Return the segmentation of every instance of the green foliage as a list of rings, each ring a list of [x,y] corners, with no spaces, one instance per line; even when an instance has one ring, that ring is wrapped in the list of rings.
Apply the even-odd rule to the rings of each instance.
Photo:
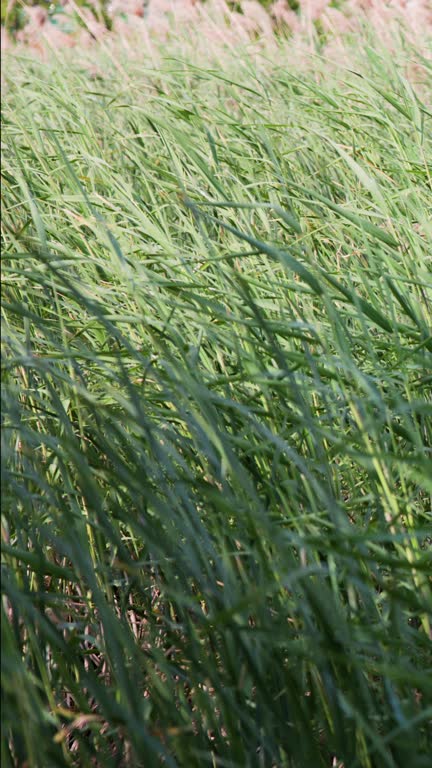
[[[290,9],[298,11],[301,7],[301,2],[298,1],[300,0],[287,0],[287,4]],[[266,8],[270,7],[274,1],[275,0],[258,0],[259,4],[260,4]]]
[[[301,3],[297,0],[287,0],[287,4],[290,9],[297,11],[301,8]],[[241,2],[237,2],[237,0],[228,0],[229,5],[234,7],[236,10],[241,12],[242,8],[241,6]],[[261,4],[264,8],[269,9],[275,0],[257,0],[259,4]]]
[[[26,16],[24,8],[20,4],[16,3],[11,4],[8,0],[1,0],[1,24],[5,26],[8,31],[15,32],[22,28],[25,24],[26,20]]]
[[[304,768],[427,768],[431,752],[430,564],[432,415],[431,181],[430,93],[416,95],[393,59],[365,47],[360,68],[334,72],[316,56],[312,73],[249,59],[246,50],[226,55],[217,71],[187,64],[184,44],[158,70],[145,70],[142,60],[123,61],[121,73],[100,51],[98,84],[90,83],[81,62],[63,57],[45,65],[26,59],[8,61],[3,131],[2,584],[2,766],[201,766]]]

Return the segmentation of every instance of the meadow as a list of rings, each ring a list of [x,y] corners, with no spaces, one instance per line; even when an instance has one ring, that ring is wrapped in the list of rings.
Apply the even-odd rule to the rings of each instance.
[[[155,46],[155,58],[98,47],[91,67],[74,51],[40,61],[28,52],[8,53],[2,113],[2,732],[1,766],[144,768],[428,768],[432,749],[431,557],[432,529],[432,63],[401,34],[390,53],[368,29],[345,44],[344,63],[330,61],[317,46],[300,57],[286,37],[260,49],[255,41],[233,49],[219,41],[205,58],[186,33],[168,49]]]

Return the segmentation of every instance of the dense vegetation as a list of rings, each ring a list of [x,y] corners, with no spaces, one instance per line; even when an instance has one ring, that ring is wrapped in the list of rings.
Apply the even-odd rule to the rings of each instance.
[[[27,8],[36,5],[46,10],[51,21],[56,24],[61,23],[64,13],[64,7],[67,3],[67,0],[17,0],[1,0],[1,22],[12,35],[24,27],[28,20]],[[111,3],[107,0],[73,0],[74,6],[89,12],[109,29],[112,25]],[[286,0],[286,7],[296,11],[300,11],[300,3],[296,0]],[[146,13],[155,4],[155,0],[142,0],[141,4]],[[227,0],[228,6],[242,12],[241,2],[234,0]],[[131,9],[129,1],[125,0],[122,16],[127,16]],[[265,8],[269,8],[273,0],[257,0],[257,2]],[[331,5],[338,8],[344,0],[332,0]],[[75,22],[82,23],[79,15],[75,14]],[[116,13],[121,12],[121,4],[117,3]],[[139,0],[134,5],[139,6]],[[182,0],[177,0],[180,4]]]
[[[2,561],[2,766],[152,766],[428,768],[432,746],[431,612],[432,278],[430,63],[406,48],[401,61],[415,60],[429,86],[412,89],[397,58],[366,47],[348,69],[333,68],[317,55],[299,69],[279,65],[290,58],[283,42],[275,58],[225,54],[218,69],[171,57],[156,71],[133,59],[116,68],[100,51],[98,78],[92,81],[77,59],[40,64],[25,56],[8,65],[3,115],[3,200]]]

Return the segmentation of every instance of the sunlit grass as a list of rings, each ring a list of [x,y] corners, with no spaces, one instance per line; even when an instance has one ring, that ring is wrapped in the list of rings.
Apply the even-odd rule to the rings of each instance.
[[[431,116],[426,86],[415,92],[391,57],[365,49],[361,71],[337,68],[316,57],[303,72],[271,60],[227,56],[219,71],[170,59],[157,72],[131,62],[127,80],[108,61],[99,63],[99,79],[91,83],[79,62],[44,64],[15,59],[9,66],[3,120],[3,517],[3,705],[2,766],[157,766],[427,768],[431,751],[431,451],[432,445]]]

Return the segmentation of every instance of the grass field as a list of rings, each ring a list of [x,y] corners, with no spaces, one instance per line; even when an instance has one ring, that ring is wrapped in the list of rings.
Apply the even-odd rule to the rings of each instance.
[[[343,68],[312,54],[301,64],[291,60],[289,40],[272,57],[240,51],[200,64],[187,44],[152,70],[137,57],[116,67],[102,50],[92,80],[76,54],[39,64],[32,56],[8,59],[3,110],[3,147],[2,612],[2,767],[52,768],[56,766],[280,768],[428,768],[432,749],[431,541],[432,521],[432,161],[431,62],[401,43],[393,56],[366,42],[353,41],[351,61]],[[424,83],[413,87],[404,74],[404,63],[414,61]]]

